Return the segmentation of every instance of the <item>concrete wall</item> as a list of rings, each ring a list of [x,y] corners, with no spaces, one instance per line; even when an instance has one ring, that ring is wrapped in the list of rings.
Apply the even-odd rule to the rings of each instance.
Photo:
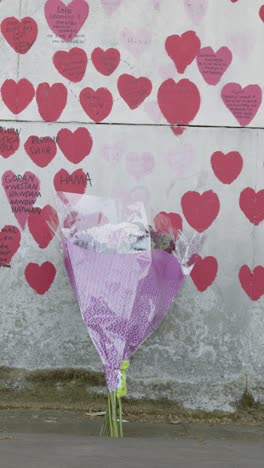
[[[129,395],[143,397],[170,397],[192,408],[230,409],[230,403],[242,395],[247,377],[255,396],[263,401],[264,371],[264,289],[263,208],[264,136],[263,129],[264,107],[262,103],[264,25],[259,15],[262,1],[254,0],[249,7],[244,1],[232,2],[162,0],[114,0],[88,1],[90,8],[88,17],[74,42],[66,42],[54,35],[44,16],[45,1],[1,1],[0,20],[9,17],[32,17],[38,26],[37,38],[22,36],[23,43],[12,36],[19,26],[13,22],[2,22],[1,51],[5,59],[0,74],[2,87],[0,157],[1,240],[3,245],[0,273],[0,366],[28,368],[82,367],[92,370],[101,370],[101,364],[84,326],[63,268],[58,238],[54,237],[47,247],[40,248],[29,225],[27,213],[14,213],[15,206],[23,206],[21,201],[12,208],[7,197],[17,199],[8,188],[11,170],[16,179],[29,170],[40,184],[34,207],[55,206],[56,181],[65,184],[58,173],[63,168],[70,174],[80,168],[91,177],[92,185],[87,184],[86,193],[144,201],[150,220],[161,211],[180,213],[183,220],[184,234],[191,235],[197,226],[191,219],[198,209],[198,218],[209,225],[207,240],[195,270],[178,297],[175,305],[159,329],[136,353],[129,374]],[[54,53],[69,50],[74,46],[83,49],[88,56],[88,66],[82,81],[74,82],[62,76],[53,64]],[[113,95],[113,110],[96,126],[89,106],[87,114],[79,102],[80,92],[87,87],[95,89],[106,87]],[[117,86],[118,77],[125,74],[147,77],[152,83],[152,91],[136,109],[132,110],[121,96]],[[92,150],[81,160],[67,159],[62,148],[59,131],[66,128],[73,132],[81,127],[88,130],[93,141]],[[94,68],[90,55],[96,47],[118,48],[122,60],[111,76],[105,76]],[[38,85],[43,82],[64,84],[68,92],[67,104],[60,115],[54,116],[56,94],[44,99],[44,106],[52,99],[46,115],[40,102]],[[42,264],[47,261],[54,265],[57,273],[53,281],[44,271],[37,284],[25,279],[25,269],[29,263]],[[30,94],[29,85],[22,91],[6,80],[12,79],[16,82],[25,78],[31,82],[37,95],[19,114],[12,106],[22,104],[22,96]],[[188,35],[173,42],[172,48],[175,65],[165,49],[166,37],[194,30],[202,43]],[[160,87],[169,77],[177,83],[182,79],[189,79],[192,85],[169,83],[169,93],[165,100],[157,97]],[[44,156],[52,153],[54,142],[36,144],[34,137],[48,137],[56,141],[56,156],[45,162]],[[198,195],[207,192],[220,202],[220,212]],[[78,2],[71,6],[77,25],[85,12]],[[10,261],[4,261],[15,245],[18,228],[21,234],[21,245]],[[197,192],[187,211],[181,204],[182,196]],[[214,58],[211,52],[198,50],[210,46],[215,51],[224,46],[230,48]],[[35,42],[25,54],[15,53],[28,45],[30,41]],[[15,227],[10,235],[3,231],[4,226]],[[48,11],[47,16],[51,26],[51,19],[56,12]],[[56,0],[47,4],[57,10]],[[172,132],[171,124],[183,126]],[[40,291],[42,284],[47,284],[47,292]],[[33,22],[27,25],[34,36]],[[76,145],[83,140],[77,132]],[[241,84],[242,90],[229,83]],[[81,152],[75,147],[74,157]],[[200,99],[200,109],[194,109]]]

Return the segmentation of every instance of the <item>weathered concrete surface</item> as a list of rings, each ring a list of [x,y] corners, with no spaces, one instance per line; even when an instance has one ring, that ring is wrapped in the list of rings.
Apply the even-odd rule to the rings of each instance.
[[[263,468],[264,447],[262,443],[234,442],[222,441],[198,442],[190,440],[171,441],[142,439],[117,441],[103,440],[78,436],[22,434],[15,434],[0,441],[1,465],[6,468],[49,468],[53,467],[60,468],[98,468],[155,468],[168,467],[195,468],[252,468]]]

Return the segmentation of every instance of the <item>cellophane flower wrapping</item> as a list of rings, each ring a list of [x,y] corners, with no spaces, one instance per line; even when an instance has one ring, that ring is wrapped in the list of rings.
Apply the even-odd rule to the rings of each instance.
[[[139,202],[126,206],[117,200],[100,198],[87,195],[80,197],[74,194],[65,193],[58,196],[58,205],[61,224],[62,242],[65,267],[76,299],[79,304],[83,320],[102,361],[109,395],[117,398],[120,405],[120,397],[126,392],[125,373],[131,356],[148,336],[158,327],[191,271],[197,253],[203,244],[204,236],[197,234],[188,242],[181,233],[170,227],[168,219],[164,217],[164,229],[156,231],[150,224],[143,205]],[[104,432],[116,436],[122,436],[122,417],[119,413],[120,430],[113,431],[116,421],[109,421],[109,414],[116,410],[114,401],[110,397]]]

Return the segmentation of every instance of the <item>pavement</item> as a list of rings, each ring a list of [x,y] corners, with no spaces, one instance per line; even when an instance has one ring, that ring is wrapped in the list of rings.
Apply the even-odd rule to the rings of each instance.
[[[126,468],[165,468],[169,467],[182,468],[264,468],[264,425],[247,425],[196,424],[183,422],[175,424],[160,424],[124,423],[124,429],[127,437],[122,440],[101,439],[95,436],[99,431],[101,420],[97,418],[93,420],[89,414],[77,414],[73,412],[47,411],[9,410],[0,411],[0,468]]]
[[[124,439],[120,441],[79,436],[55,434],[11,434],[0,440],[0,468],[142,468],[165,468],[169,467],[192,468],[264,468],[264,445],[259,443],[249,443],[234,441],[215,441],[201,442],[190,440],[138,439]]]

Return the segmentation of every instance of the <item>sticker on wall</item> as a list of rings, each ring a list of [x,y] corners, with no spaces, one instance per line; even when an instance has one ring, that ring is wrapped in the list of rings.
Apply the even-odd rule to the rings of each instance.
[[[210,227],[217,217],[220,209],[220,204],[219,199],[216,193],[211,190],[209,190],[201,194],[194,191],[190,191],[184,194],[181,200],[181,204],[184,215],[189,225],[199,232],[203,232]]]
[[[26,79],[20,79],[17,83],[12,79],[8,79],[2,84],[1,91],[2,99],[4,103],[12,113],[17,114],[21,113],[32,101],[35,95],[35,91],[34,87],[31,82]]]
[[[207,84],[212,85],[217,85],[220,81],[232,62],[232,54],[229,48],[225,47],[222,47],[215,53],[211,47],[205,47],[200,50],[197,56],[197,62],[198,68],[200,72]]]
[[[251,223],[257,226],[264,220],[264,189],[257,192],[252,188],[248,187],[241,192],[239,202],[240,208],[244,214],[248,219]]]
[[[239,272],[239,277],[240,283],[243,289],[250,299],[254,301],[258,301],[264,294],[264,266],[256,266],[253,271],[246,265],[243,265]]]
[[[13,213],[22,229],[24,229],[30,212],[33,210],[33,206],[36,201],[38,197],[41,197],[40,190],[40,181],[36,175],[29,171],[26,172],[22,175],[18,175],[9,170],[4,173],[2,177],[2,184]]]
[[[76,83],[82,81],[86,71],[88,60],[86,52],[82,49],[75,47],[68,51],[58,51],[54,54],[53,58],[53,62],[56,68],[61,75],[65,78],[72,82]]]
[[[249,125],[254,118],[257,113],[262,101],[262,91],[259,85],[249,85],[244,88],[241,87],[240,84],[234,83],[227,83],[223,88],[221,93],[221,97],[223,101],[226,106],[231,112],[241,126],[245,126]]]
[[[92,52],[91,59],[94,66],[98,72],[106,76],[109,76],[116,70],[120,63],[120,53],[118,49],[114,48],[110,48],[104,51],[104,50],[98,47]]]
[[[211,256],[206,256],[208,257],[203,258],[196,254],[195,259],[195,263],[191,273],[192,280],[196,287],[199,292],[204,292],[212,285],[216,278],[218,270],[218,263],[215,257]]]
[[[20,246],[21,236],[20,230],[15,226],[9,225],[5,225],[0,231],[0,267],[11,267],[11,260],[18,250]]]
[[[231,184],[237,179],[241,172],[243,167],[243,160],[241,155],[238,151],[233,151],[226,154],[220,151],[216,151],[218,152],[213,153],[211,157],[211,165],[215,175],[223,184]]]
[[[173,61],[178,72],[179,73],[183,74],[188,66],[194,61],[198,54],[200,50],[201,44],[200,40],[194,31],[187,31],[180,36],[176,35],[169,36],[166,40],[165,45],[166,50],[169,56]]]
[[[59,219],[56,211],[51,205],[47,205],[43,208],[37,208],[29,214],[28,221],[28,227],[31,234],[34,239],[40,248],[43,249],[47,248],[54,237],[58,229],[59,225]]]
[[[16,53],[21,54],[26,54],[31,48],[35,42],[37,38],[38,32],[38,28],[37,24],[34,19],[30,17],[26,17],[20,20],[19,20],[14,17],[8,17],[3,20],[1,24],[1,31],[8,44],[13,48]]]
[[[25,150],[28,155],[31,159],[37,166],[42,168],[47,167],[54,158],[57,152],[57,147],[56,142],[51,136],[39,137],[34,135],[30,135],[24,145]]]
[[[25,270],[25,277],[29,285],[36,293],[40,295],[44,295],[51,287],[53,283],[56,276],[56,268],[52,263],[48,261],[39,266],[37,263],[29,263]]]
[[[36,93],[36,98],[38,106],[39,113],[42,119],[48,122],[57,121],[61,115],[66,105],[67,101],[67,88],[61,83],[56,83],[51,86],[47,83],[41,83],[38,87]]]
[[[67,4],[67,7],[65,3],[59,0],[47,0],[45,7],[45,14],[47,22],[51,30],[58,36],[62,39],[67,42],[71,42],[81,29],[87,18],[89,13],[89,8],[88,3],[84,0],[74,0]]]
[[[124,74],[119,77],[117,87],[118,85],[118,90],[120,95],[124,100],[130,108],[132,110],[138,108],[147,97],[151,94],[152,88],[152,84],[150,80],[145,77],[141,77],[137,78],[131,75]]]
[[[73,132],[66,128],[61,129],[58,133],[57,138],[59,148],[67,159],[74,164],[78,164],[86,157],[91,153],[92,148],[93,144],[93,140],[91,135],[89,131],[84,127],[80,127]]]
[[[172,124],[187,125],[195,118],[200,108],[201,99],[199,91],[195,84],[187,79],[183,79],[176,83],[173,79],[169,79],[162,83],[158,91],[158,103],[162,113],[168,122]]]
[[[82,90],[80,94],[80,103],[82,107],[85,112],[94,122],[98,123],[104,120],[108,117],[112,110],[113,104],[113,98],[111,93],[108,89],[104,88],[100,88],[94,91],[92,88],[87,87]]]
[[[0,156],[1,156],[5,159],[9,158],[12,155],[18,150],[20,143],[20,138],[19,136],[20,130],[12,128],[8,128],[0,127]]]

